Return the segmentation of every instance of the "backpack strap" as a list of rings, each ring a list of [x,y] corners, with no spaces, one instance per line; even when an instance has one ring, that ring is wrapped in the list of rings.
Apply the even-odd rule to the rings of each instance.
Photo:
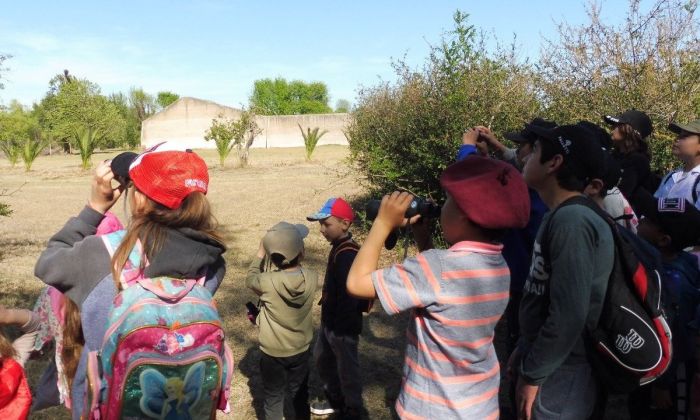
[[[354,240],[350,239],[339,246],[338,247],[333,254],[332,259],[334,265],[339,254],[346,252],[352,251],[356,253],[358,252],[360,247]],[[372,308],[374,303],[374,299],[367,299],[355,298],[359,301],[358,306],[359,310],[365,313],[369,313]]]
[[[695,206],[698,200],[698,187],[700,184],[700,176],[697,176],[693,184],[692,191],[692,195],[693,203],[691,203]]]
[[[669,181],[674,174],[678,172],[677,169],[676,171],[672,171],[664,177],[660,185],[663,186]]]
[[[338,256],[338,255],[344,252],[351,251],[358,252],[359,250],[359,245],[353,240],[348,240],[340,245],[335,251],[333,254],[332,261],[334,265],[336,261]]]
[[[550,226],[554,217],[559,210],[570,205],[581,205],[587,207],[592,210],[609,224],[614,231],[615,222],[614,219],[589,198],[583,195],[579,195],[574,197],[567,199],[556,208],[548,219],[544,232],[543,239],[545,239],[544,243],[540,244],[543,254],[548,262],[550,260],[549,256],[548,241],[545,241],[549,236],[550,230]]]

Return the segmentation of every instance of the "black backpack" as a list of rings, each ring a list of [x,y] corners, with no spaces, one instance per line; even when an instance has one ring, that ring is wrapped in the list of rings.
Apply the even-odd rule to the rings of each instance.
[[[663,271],[659,253],[653,246],[618,224],[593,201],[582,195],[563,202],[549,218],[550,222],[558,210],[568,205],[584,205],[598,214],[610,226],[614,241],[615,254],[613,268],[608,283],[600,317],[596,327],[585,331],[584,338],[589,350],[589,360],[598,379],[611,393],[628,393],[637,387],[651,382],[663,374],[670,364],[672,355],[671,334],[663,307]]]

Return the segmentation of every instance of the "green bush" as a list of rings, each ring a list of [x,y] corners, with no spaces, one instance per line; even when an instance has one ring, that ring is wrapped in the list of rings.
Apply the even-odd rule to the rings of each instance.
[[[486,52],[484,38],[478,35],[473,26],[467,24],[467,15],[457,11],[454,16],[455,29],[444,35],[439,45],[432,47],[429,58],[421,71],[412,70],[402,61],[393,64],[399,81],[360,90],[357,103],[346,131],[354,164],[366,178],[367,186],[376,193],[400,188],[441,201],[443,197],[439,184],[439,175],[444,168],[454,161],[465,128],[477,125],[486,125],[497,133],[519,129],[525,121],[537,114],[540,109],[531,80],[531,69],[516,60],[512,49],[508,50],[498,47],[495,53]]]

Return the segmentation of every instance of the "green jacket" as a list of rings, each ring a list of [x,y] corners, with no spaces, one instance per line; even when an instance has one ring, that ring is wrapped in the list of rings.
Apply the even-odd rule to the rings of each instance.
[[[312,308],[316,291],[318,287],[318,276],[314,271],[299,267],[295,270],[262,272],[261,265],[263,260],[256,257],[250,264],[246,280],[246,285],[260,296],[261,308],[256,322],[260,329],[259,336],[260,349],[269,356],[276,357],[288,357],[298,354],[307,350],[313,337]]]

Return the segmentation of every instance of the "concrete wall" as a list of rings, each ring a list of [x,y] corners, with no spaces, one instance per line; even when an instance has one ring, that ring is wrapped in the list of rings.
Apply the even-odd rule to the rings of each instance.
[[[209,101],[185,97],[180,99],[158,113],[143,121],[141,135],[141,145],[146,148],[165,140],[180,142],[190,148],[215,149],[214,142],[208,142],[204,140],[205,131],[210,127],[212,119],[221,114],[229,118],[236,118],[240,116],[241,110],[225,106]],[[319,127],[321,131],[329,131],[321,139],[318,144],[348,144],[343,132],[348,119],[348,114],[308,114],[306,115],[271,116],[257,116],[256,120],[263,132],[254,139],[252,147],[300,147],[304,145],[302,136],[298,124],[304,129]]]

